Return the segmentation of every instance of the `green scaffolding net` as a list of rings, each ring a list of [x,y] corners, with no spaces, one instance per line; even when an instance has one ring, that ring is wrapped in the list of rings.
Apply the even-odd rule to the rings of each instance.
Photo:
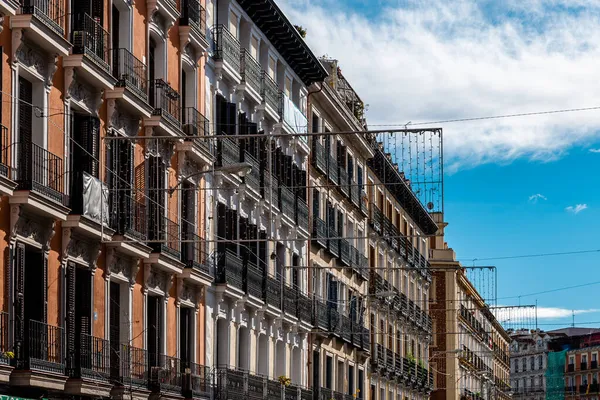
[[[558,352],[552,352],[548,353],[548,359],[547,368],[545,373],[546,383],[546,400],[564,400],[565,386],[565,381],[564,374],[565,364],[566,350]]]

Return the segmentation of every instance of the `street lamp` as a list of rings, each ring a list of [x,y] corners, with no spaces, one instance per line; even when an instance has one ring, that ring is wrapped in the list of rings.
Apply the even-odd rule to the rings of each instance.
[[[244,177],[249,174],[252,170],[252,165],[246,162],[242,162],[233,164],[221,166],[216,168],[197,172],[187,176],[180,180],[175,186],[168,189],[168,192],[170,196],[174,193],[181,184],[188,179],[195,176],[200,176],[208,173],[221,172],[228,173],[236,175],[240,177]]]

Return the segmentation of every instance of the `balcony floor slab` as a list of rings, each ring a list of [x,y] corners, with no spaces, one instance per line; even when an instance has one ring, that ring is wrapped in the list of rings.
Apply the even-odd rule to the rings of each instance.
[[[169,256],[165,254],[161,253],[152,253],[144,259],[144,264],[150,264],[157,267],[157,268],[169,273],[173,273],[178,275],[182,274],[185,267],[184,263]]]
[[[110,241],[115,232],[107,226],[103,227],[100,223],[82,215],[68,215],[66,221],[61,225],[65,228],[70,228],[75,230],[85,236],[96,239],[100,239],[103,241]]]
[[[122,253],[132,257],[144,259],[150,256],[152,249],[144,243],[140,241],[135,240],[127,236],[119,235],[114,235],[112,238],[112,242],[106,243],[107,247],[110,247]]]
[[[213,277],[205,273],[200,271],[196,268],[186,267],[181,274],[180,277],[189,281],[194,284],[202,286],[211,286],[213,281]]]
[[[210,166],[214,161],[214,157],[206,150],[201,148],[192,141],[190,140],[175,144],[175,149],[176,151],[184,153],[192,160],[197,162],[201,165],[206,166]]]
[[[68,215],[70,210],[68,207],[49,199],[32,191],[26,190],[17,190],[9,199],[9,204],[16,204],[24,206],[32,213],[37,215],[41,215],[55,220],[66,221]]]
[[[73,54],[63,58],[63,66],[66,68],[77,68],[78,76],[81,76],[85,81],[94,86],[106,90],[113,90],[117,80],[111,75],[110,71],[101,68],[89,58],[82,54]]]
[[[109,382],[105,382],[89,379],[69,378],[65,385],[65,393],[77,396],[89,396],[95,398],[106,398],[110,397],[111,391],[113,385]]]
[[[26,31],[26,35],[29,41],[36,43],[49,53],[64,57],[68,56],[72,44],[63,37],[40,21],[38,18],[30,14],[13,15],[10,19],[10,26],[12,30],[23,29]]]
[[[24,387],[33,387],[50,390],[56,390],[60,391],[64,390],[67,379],[66,375],[57,374],[39,371],[25,370],[13,370],[10,377],[10,385]]]
[[[18,185],[13,181],[4,176],[0,175],[0,195],[4,195],[11,196],[15,193],[14,192]]]
[[[128,89],[123,87],[115,87],[114,89],[105,91],[105,98],[108,100],[112,99],[117,100],[124,106],[125,110],[134,115],[138,116],[142,119],[151,118],[153,109],[150,105],[147,100]]]

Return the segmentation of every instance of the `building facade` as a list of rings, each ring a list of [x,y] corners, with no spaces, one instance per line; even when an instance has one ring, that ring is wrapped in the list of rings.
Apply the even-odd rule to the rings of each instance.
[[[293,26],[273,1],[220,0],[208,2],[207,13],[211,26],[211,44],[206,71],[208,114],[215,123],[211,132],[219,137],[214,143],[216,154],[215,173],[209,176],[207,197],[209,225],[207,234],[214,239],[212,247],[216,284],[209,290],[207,308],[209,317],[206,331],[209,363],[215,370],[215,396],[222,398],[246,398],[254,395],[281,396],[282,382],[289,382],[285,387],[286,398],[313,396],[308,387],[309,338],[312,327],[312,303],[308,296],[309,230],[307,170],[310,151],[307,138],[298,134],[307,133],[307,99],[309,86],[324,79],[326,72]],[[230,172],[231,168],[241,164],[250,171],[242,176]]]
[[[475,288],[467,278],[465,271],[457,260],[454,252],[444,241],[444,230],[447,225],[440,214],[434,215],[440,229],[436,237],[430,241],[432,246],[430,262],[433,269],[433,282],[431,290],[431,313],[435,333],[432,348],[432,365],[436,372],[433,399],[508,399],[510,390],[509,349],[510,339]]]
[[[523,330],[521,331],[515,331],[510,334],[511,339],[510,352],[511,374],[511,383],[513,398],[519,398],[536,400],[546,398],[546,370],[548,363],[548,354],[552,337],[549,333],[538,330],[529,331]]]
[[[311,197],[311,213],[312,239],[310,244],[311,290],[314,300],[314,333],[311,337],[312,359],[309,370],[313,390],[319,389],[319,398],[326,399],[342,397],[364,399],[369,368],[367,362],[370,351],[369,335],[365,324],[369,274],[366,250],[367,216],[364,187],[366,171],[366,160],[373,156],[373,148],[364,135],[336,135],[331,133],[363,130],[363,117],[357,112],[365,106],[338,69],[337,61],[321,59],[329,74],[324,83],[311,95],[309,107],[311,132],[324,134],[311,137],[311,162],[309,166],[309,182]]]
[[[2,285],[2,327],[3,361],[3,391],[19,397],[55,397],[72,396],[102,398],[166,396],[175,398],[209,397],[205,366],[205,332],[204,294],[212,279],[202,257],[205,253],[199,240],[182,244],[185,237],[204,237],[204,204],[198,190],[204,183],[192,174],[213,163],[212,155],[197,144],[180,139],[187,132],[204,128],[204,54],[208,45],[203,4],[194,0],[111,1],[23,0],[18,7],[13,1],[3,1],[2,60],[2,141],[0,157],[0,231],[0,269],[7,285]]]
[[[565,389],[564,398],[569,400],[576,399],[596,399],[600,396],[599,377],[598,356],[600,348],[600,334],[596,333],[591,333],[587,335],[572,338],[569,348],[566,352],[565,359],[564,373]]]
[[[374,155],[368,162],[367,177],[367,203],[369,211],[368,254],[370,276],[369,289],[369,325],[371,336],[371,373],[369,385],[370,399],[420,399],[427,398],[432,389],[433,377],[430,367],[430,345],[433,329],[429,311],[429,288],[431,281],[428,236],[437,232],[437,225],[412,191],[409,183],[380,143],[373,143]]]

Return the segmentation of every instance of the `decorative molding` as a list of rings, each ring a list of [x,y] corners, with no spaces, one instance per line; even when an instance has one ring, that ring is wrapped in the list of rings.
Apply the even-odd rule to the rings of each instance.
[[[135,280],[139,269],[139,263],[137,260],[118,255],[114,248],[108,248],[106,256],[106,274],[109,279],[112,274],[119,276],[123,279],[128,281],[131,287],[135,284]]]
[[[95,116],[99,116],[99,110],[102,105],[104,90],[96,91],[92,91],[91,86],[78,80],[75,70],[71,67],[67,67],[64,72],[65,76],[66,98],[79,103],[90,111]]]
[[[166,139],[158,139],[154,140],[148,140],[146,147],[146,158],[152,156],[157,157],[155,156],[161,157],[163,163],[168,167],[170,167],[171,160],[173,155],[175,151],[175,141]],[[148,129],[153,129],[146,126],[146,134],[148,137]],[[150,137],[152,134],[150,131]]]
[[[38,216],[34,217],[24,213],[21,205],[17,204],[13,204],[11,207],[10,234],[10,240],[14,240],[18,237],[38,243],[45,250],[49,249],[51,239],[52,239],[55,233],[54,229],[55,225],[55,221]]]
[[[93,273],[97,267],[96,263],[98,258],[101,253],[101,244],[98,242],[91,242],[72,235],[72,228],[63,228],[63,260],[73,259],[73,260],[89,266]]]
[[[109,99],[107,102],[107,128],[117,130],[123,133],[127,136],[132,137],[137,135],[139,131],[141,123],[141,119],[133,115],[123,111],[120,107],[118,107],[115,99]]]
[[[182,278],[177,278],[177,306],[183,301],[190,303],[194,305],[194,307],[198,308],[199,297],[197,288],[188,284],[186,284]]]
[[[202,170],[200,166],[187,155],[179,155],[178,160],[179,166],[177,180],[181,181],[189,177],[191,177],[187,180],[191,181],[194,185],[198,185],[198,182],[200,178],[199,174]]]
[[[146,292],[151,289],[162,292],[165,298],[169,297],[169,292],[171,287],[173,283],[174,275],[170,273],[163,271],[157,270],[150,265],[146,265],[144,272],[144,289]]]

